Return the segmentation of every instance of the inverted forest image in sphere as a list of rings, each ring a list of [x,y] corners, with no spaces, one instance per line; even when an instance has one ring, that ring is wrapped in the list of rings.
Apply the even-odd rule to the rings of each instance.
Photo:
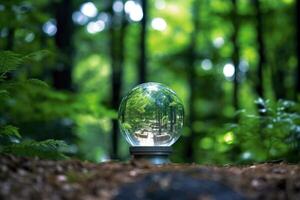
[[[119,122],[122,132],[129,143],[134,146],[168,146],[173,144],[179,138],[183,123],[184,110],[181,102],[174,91],[161,84],[155,83],[145,83],[134,88],[123,100],[120,106],[119,115]]]

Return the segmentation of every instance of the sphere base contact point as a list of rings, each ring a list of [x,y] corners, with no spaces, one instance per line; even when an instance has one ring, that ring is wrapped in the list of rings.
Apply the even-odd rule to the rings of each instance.
[[[146,160],[150,162],[152,164],[158,165],[170,163],[169,157],[172,152],[172,147],[168,146],[131,146],[129,149],[132,159],[137,160]]]

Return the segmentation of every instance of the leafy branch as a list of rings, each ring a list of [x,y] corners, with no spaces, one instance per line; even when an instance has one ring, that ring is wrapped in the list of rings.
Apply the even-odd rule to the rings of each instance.
[[[0,51],[0,93],[1,107],[0,111],[4,110],[12,113],[14,107],[18,106],[17,110],[23,110],[20,108],[25,108],[29,106],[21,106],[24,104],[30,105],[37,96],[50,94],[51,91],[46,83],[37,79],[31,79],[19,81],[20,80],[6,80],[6,74],[14,70],[18,69],[19,66],[27,61],[38,60],[47,55],[47,51],[39,51],[25,56],[9,51]],[[0,153],[12,154],[19,156],[36,156],[41,158],[54,159],[61,159],[68,158],[63,154],[64,150],[68,149],[68,145],[63,141],[50,139],[43,141],[22,140],[22,138],[17,127],[5,123],[0,125]],[[1,118],[5,119],[4,115],[0,117]],[[18,111],[16,115],[21,114]],[[11,102],[14,102],[11,106]],[[25,113],[30,114],[27,112],[23,112]]]
[[[284,100],[280,100],[277,102],[273,102],[269,100],[264,100],[260,98],[254,101],[258,108],[258,113],[250,113],[245,110],[239,111],[240,119],[239,123],[231,124],[229,128],[235,135],[237,139],[236,143],[237,143],[246,151],[254,153],[256,158],[260,157],[256,154],[261,154],[261,160],[265,159],[267,157],[281,158],[292,152],[296,152],[300,153],[300,121],[299,106],[295,102]],[[250,141],[252,141],[257,140],[256,146],[250,145]]]
[[[7,126],[0,127],[0,136],[3,137],[12,137],[21,138],[21,135],[19,133],[18,128],[11,125],[5,125]]]
[[[47,139],[49,140],[41,141],[26,141],[19,143],[9,145],[5,146],[2,150],[2,153],[7,153],[19,156],[34,157],[36,156],[41,158],[48,159],[64,159],[68,157],[64,155],[63,150],[69,147],[68,146],[64,141],[59,140]]]

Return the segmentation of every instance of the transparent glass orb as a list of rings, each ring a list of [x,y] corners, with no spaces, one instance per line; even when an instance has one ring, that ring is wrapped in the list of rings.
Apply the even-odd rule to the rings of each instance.
[[[119,108],[119,124],[122,133],[131,146],[169,146],[176,142],[176,141],[180,136],[183,125],[184,111],[183,105],[175,92],[166,86],[158,83],[149,82],[149,83],[140,84],[129,92],[128,95],[123,98]]]

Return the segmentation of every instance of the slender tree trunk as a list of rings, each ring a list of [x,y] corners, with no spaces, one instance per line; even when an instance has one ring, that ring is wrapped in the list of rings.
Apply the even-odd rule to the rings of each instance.
[[[257,70],[257,77],[256,90],[257,94],[259,97],[263,97],[263,69],[266,62],[265,50],[265,46],[263,36],[263,19],[261,9],[260,0],[254,0],[255,7],[256,13],[257,24],[256,26],[257,32],[257,36],[258,52],[259,56]]]
[[[13,28],[9,28],[8,31],[7,39],[6,43],[5,50],[11,50],[9,51],[13,50],[14,44],[15,29]]]
[[[6,39],[6,45],[4,46],[4,50],[11,51],[13,51],[14,47],[15,32],[15,28],[13,27],[9,27],[8,29],[8,33]],[[10,72],[6,73],[6,80],[11,80],[13,78],[14,72]],[[12,6],[9,6],[8,9],[12,9]]]
[[[122,82],[124,58],[124,42],[126,31],[126,27],[127,25],[125,19],[125,14],[123,10],[121,16],[115,15],[112,6],[114,1],[111,1],[111,17],[112,21],[110,29],[111,62],[111,67],[112,71],[111,76],[112,88],[111,105],[114,110],[118,111],[121,96]],[[112,138],[111,159],[118,159],[118,153],[119,131],[118,119],[112,119]],[[115,22],[117,21],[117,17],[121,17],[121,28]]]
[[[300,20],[300,0],[297,0],[296,3],[296,36],[296,49],[297,57],[298,61],[296,75],[296,92],[295,99],[297,100],[299,99],[300,89],[300,24],[299,26]]]
[[[138,69],[139,69],[139,83],[143,83],[146,82],[147,72],[147,50],[146,46],[147,36],[147,29],[148,11],[148,0],[142,0],[141,3],[142,8],[143,12],[143,17],[141,21],[141,28],[140,53],[140,57]]]
[[[188,79],[190,91],[189,102],[189,116],[188,125],[190,129],[190,134],[188,138],[187,137],[186,154],[187,160],[190,162],[194,161],[195,157],[194,156],[194,145],[193,145],[195,137],[195,132],[193,129],[193,123],[195,120],[195,116],[194,107],[196,95],[195,96],[196,88],[196,81],[195,72],[196,56],[197,52],[196,51],[197,38],[198,36],[199,28],[200,22],[199,24],[200,1],[196,0],[194,0],[192,9],[194,10],[192,11],[193,17],[193,25],[194,29],[191,35],[191,37],[189,49],[189,56],[190,56],[188,60],[189,62],[187,71],[188,73]]]
[[[119,93],[118,89],[119,85],[118,80],[117,81],[119,73],[118,75],[116,68],[117,68],[117,66],[116,45],[116,35],[114,20],[115,22],[115,16],[111,6],[111,26],[109,31],[110,37],[110,46],[111,66],[111,80],[112,86],[111,90],[112,94],[111,99],[111,107],[117,111],[117,105],[119,97]],[[118,131],[118,122],[116,119],[112,119],[112,144],[111,149],[110,156],[113,160],[118,158]],[[112,0],[110,5],[113,5],[113,0]]]
[[[239,20],[237,12],[237,0],[232,0],[232,6],[233,4],[232,13],[232,21],[234,29],[233,32],[232,36],[233,50],[232,58],[235,70],[234,76],[233,93],[233,105],[236,111],[237,110],[239,109],[239,98],[238,100],[239,94],[239,72],[240,54],[240,50],[238,42],[239,24]]]
[[[59,51],[59,56],[60,54],[58,66],[53,71],[53,84],[56,89],[63,90],[72,90],[72,76],[73,54],[73,32],[74,30],[72,18],[73,9],[72,0],[65,0],[54,3],[55,17],[56,19],[57,31],[55,35],[55,42],[57,47]]]
[[[5,48],[4,46],[4,50],[11,51],[13,51],[14,47],[15,30],[15,28],[10,27],[8,30],[8,33]],[[6,78],[4,79],[8,80],[11,80],[13,78],[14,74],[14,72],[7,72],[6,74]]]
[[[264,96],[264,77],[263,79],[264,72],[263,74],[265,63],[266,65],[265,47],[263,35],[263,20],[261,8],[260,0],[254,0],[257,24],[256,22],[257,39],[258,51],[259,56],[258,60],[257,73],[256,92],[258,96],[259,97],[263,98]],[[261,140],[264,140],[264,133],[263,135],[262,130],[265,126],[263,122],[264,121],[260,121],[260,126],[258,130],[258,134],[259,134]],[[264,107],[260,102],[257,106],[258,112],[261,117],[265,116],[266,114],[264,111]]]
[[[282,69],[283,64],[280,59],[282,59],[282,55],[281,51],[277,49],[274,53],[276,56],[275,61],[276,61],[273,67],[272,68],[272,80],[274,91],[275,96],[277,100],[280,99],[286,99],[287,95],[287,92],[284,84],[285,80],[285,76],[286,76],[284,67]]]

